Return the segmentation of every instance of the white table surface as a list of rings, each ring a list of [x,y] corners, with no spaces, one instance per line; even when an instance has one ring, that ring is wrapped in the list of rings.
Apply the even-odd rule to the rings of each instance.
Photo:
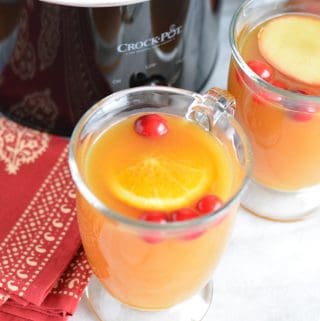
[[[303,221],[292,223],[277,223],[258,218],[240,209],[230,243],[214,275],[214,301],[204,321],[320,321],[320,210],[311,217]],[[231,16],[242,0],[225,0],[223,4],[220,34],[221,48],[216,68],[206,88],[214,85],[226,89],[226,83],[230,51],[228,41],[228,28]],[[80,303],[75,315],[69,321],[96,321],[83,299]]]

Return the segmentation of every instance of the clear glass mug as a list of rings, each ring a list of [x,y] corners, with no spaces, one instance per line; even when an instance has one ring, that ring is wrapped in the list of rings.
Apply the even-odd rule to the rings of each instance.
[[[226,92],[214,88],[202,96],[186,90],[155,86],[125,90],[111,95],[93,106],[81,119],[75,129],[71,138],[69,160],[72,175],[78,189],[77,202],[77,211],[81,238],[90,264],[95,275],[90,282],[86,292],[91,306],[100,319],[111,321],[126,320],[171,321],[201,320],[209,308],[212,298],[212,287],[210,280],[214,269],[218,262],[228,240],[241,196],[247,182],[250,168],[249,147],[242,129],[232,116],[234,101]],[[115,122],[142,111],[147,112],[162,112],[189,118],[190,121],[197,122],[205,130],[216,136],[228,151],[234,171],[231,196],[217,212],[193,220],[163,224],[151,223],[133,219],[112,211],[95,195],[87,184],[84,175],[85,160],[91,146],[103,131]],[[154,244],[145,241],[141,235],[161,235],[161,242]],[[196,230],[202,232],[194,238],[188,238],[189,233]]]
[[[228,89],[236,98],[237,106],[235,117],[241,123],[251,143],[253,154],[253,174],[246,193],[242,200],[243,206],[253,213],[266,218],[284,221],[296,220],[302,218],[318,209],[320,204],[320,97],[289,89],[280,88],[279,83],[268,81],[261,78],[248,66],[253,58],[243,58],[245,54],[255,56],[261,60],[261,51],[256,49],[260,47],[256,44],[245,51],[242,47],[251,31],[258,25],[274,16],[280,16],[286,13],[291,13],[320,15],[320,1],[280,0],[250,0],[244,2],[234,15],[230,28],[230,41],[232,49],[232,55],[229,74]],[[295,82],[291,81],[290,85],[295,86]]]

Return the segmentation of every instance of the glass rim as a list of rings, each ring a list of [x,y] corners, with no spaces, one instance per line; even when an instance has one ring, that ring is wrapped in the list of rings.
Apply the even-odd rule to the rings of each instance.
[[[236,32],[237,22],[241,14],[251,3],[256,2],[262,5],[267,5],[271,2],[265,3],[261,3],[261,0],[245,0],[237,9],[233,15],[229,28],[229,42],[231,49],[232,54],[237,63],[240,67],[250,79],[254,81],[254,83],[263,88],[276,94],[301,103],[308,102],[316,102],[319,106],[314,106],[320,110],[320,101],[320,96],[307,95],[299,94],[299,93],[276,87],[266,81],[253,72],[242,57],[238,49],[236,42]],[[290,108],[283,105],[279,103],[279,107],[290,111]],[[276,0],[274,0],[274,3],[277,3]]]
[[[94,194],[84,180],[79,170],[74,151],[83,127],[91,116],[109,101],[113,101],[126,95],[138,92],[154,92],[178,94],[192,98],[195,93],[188,90],[177,88],[161,86],[142,86],[119,91],[108,96],[99,101],[90,108],[79,120],[72,133],[69,144],[69,152],[68,156],[69,166],[73,180],[78,190],[88,203],[103,215],[127,226],[136,228],[152,230],[177,231],[187,229],[196,226],[206,224],[213,222],[222,215],[226,210],[230,209],[237,199],[241,196],[248,181],[252,170],[251,161],[251,148],[247,138],[241,126],[231,115],[227,114],[228,120],[241,138],[241,142],[245,147],[245,174],[236,191],[220,209],[212,213],[207,214],[194,219],[180,222],[169,222],[165,224],[152,223],[131,218],[112,210]]]

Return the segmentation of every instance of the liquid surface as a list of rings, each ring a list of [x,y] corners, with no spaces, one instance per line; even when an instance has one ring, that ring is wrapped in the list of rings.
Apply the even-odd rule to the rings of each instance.
[[[120,213],[135,217],[143,210],[160,210],[169,211],[194,205],[203,195],[211,193],[218,195],[224,201],[228,198],[231,191],[233,175],[229,156],[219,141],[214,137],[195,124],[177,116],[165,115],[169,130],[167,134],[157,138],[141,136],[134,131],[134,122],[140,115],[136,115],[109,128],[94,144],[88,154],[86,164],[86,181],[93,191],[107,206]]]

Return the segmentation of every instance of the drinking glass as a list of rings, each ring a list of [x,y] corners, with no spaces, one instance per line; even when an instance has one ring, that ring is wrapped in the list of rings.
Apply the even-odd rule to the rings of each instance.
[[[117,321],[137,320],[142,321],[172,321],[201,320],[209,308],[212,298],[212,286],[211,277],[229,238],[239,202],[247,181],[250,169],[250,150],[243,131],[232,115],[234,100],[230,95],[218,89],[211,89],[206,95],[199,95],[186,90],[154,86],[152,87],[139,87],[118,92],[107,97],[95,105],[80,119],[71,137],[69,160],[72,175],[77,188],[77,210],[80,232],[84,248],[94,275],[86,290],[86,294],[91,307],[100,320]],[[163,113],[185,117],[190,121],[198,123],[204,130],[215,136],[226,149],[234,171],[230,197],[219,210],[189,221],[173,222],[166,224],[151,223],[134,219],[113,211],[95,195],[86,182],[84,172],[86,157],[95,141],[109,126],[138,112]],[[142,236],[161,235],[161,242],[148,242]],[[198,233],[196,237],[187,237],[191,234]]]
[[[228,89],[235,97],[237,102],[235,117],[243,127],[248,137],[253,153],[253,174],[245,194],[242,200],[242,205],[251,212],[268,219],[287,221],[301,219],[312,213],[316,212],[320,205],[320,97],[312,93],[313,88],[286,76],[284,72],[278,72],[280,80],[267,80],[268,75],[259,75],[249,66],[251,61],[244,59],[245,54],[250,55],[252,59],[260,59],[266,53],[261,51],[261,35],[256,36],[257,45],[244,47],[256,27],[274,17],[278,18],[286,14],[311,15],[319,18],[320,12],[320,1],[280,0],[250,0],[244,2],[235,13],[231,23],[229,36],[232,49],[232,54],[229,74]],[[286,79],[291,87],[283,86],[280,79]],[[299,86],[304,86],[302,90],[293,90]],[[281,44],[286,47],[286,40]],[[319,42],[319,37],[313,41]],[[284,66],[279,65],[279,71]],[[311,94],[306,92],[310,90]]]

